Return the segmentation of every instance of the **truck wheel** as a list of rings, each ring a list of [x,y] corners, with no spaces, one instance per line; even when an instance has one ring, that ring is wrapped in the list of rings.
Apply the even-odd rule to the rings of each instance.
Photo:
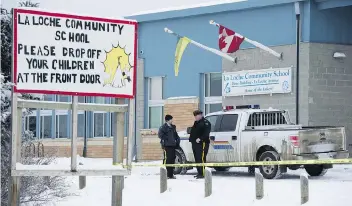
[[[186,162],[186,157],[184,153],[181,149],[176,149],[176,153],[175,164],[185,164]],[[187,170],[187,168],[185,167],[175,167],[174,170],[174,174],[186,174]]]
[[[219,172],[224,172],[229,170],[231,168],[229,167],[214,167],[215,170]]]
[[[275,179],[281,177],[282,174],[280,169],[278,165],[262,165],[258,167],[261,173],[265,179]],[[259,161],[279,161],[279,156],[277,152],[273,151],[267,151],[263,153],[262,153],[259,158]]]
[[[324,176],[326,174],[327,170],[328,169],[325,169],[323,165],[306,165],[304,166],[307,173],[311,176]]]

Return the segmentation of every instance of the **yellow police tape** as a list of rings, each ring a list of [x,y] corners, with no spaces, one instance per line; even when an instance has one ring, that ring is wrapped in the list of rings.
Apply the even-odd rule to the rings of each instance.
[[[310,160],[296,160],[274,161],[261,161],[243,162],[239,162],[217,163],[198,163],[176,164],[150,164],[146,163],[140,164],[133,164],[131,167],[160,167],[164,166],[175,167],[195,167],[199,166],[214,167],[232,167],[251,166],[272,165],[300,165],[321,164],[351,164],[352,162],[352,158],[348,158],[350,159],[332,159]],[[115,163],[112,165],[121,165],[125,168],[126,168],[130,167],[130,166],[119,163]]]

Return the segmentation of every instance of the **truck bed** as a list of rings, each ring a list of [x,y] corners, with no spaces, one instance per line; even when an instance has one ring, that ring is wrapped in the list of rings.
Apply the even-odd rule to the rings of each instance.
[[[300,152],[301,154],[310,153],[331,152],[345,150],[345,131],[344,127],[310,127],[299,130],[300,144],[301,151]]]
[[[252,128],[247,127],[243,132],[253,132],[257,131],[268,132],[277,132],[282,131],[284,132],[291,131],[298,135],[299,141],[299,154],[304,154],[321,153],[342,151],[346,149],[345,141],[346,139],[345,132],[345,128],[340,126],[317,126],[303,127],[299,125],[276,125],[278,126],[266,127],[268,126],[262,127],[250,127]]]
[[[301,131],[303,130],[320,129],[327,129],[332,128],[330,129],[339,128],[343,128],[343,126],[304,126],[304,127],[297,125],[284,125],[280,126],[278,125],[276,126],[269,126],[251,127],[246,127],[246,129],[242,131],[244,132],[261,131],[290,131],[297,130]]]

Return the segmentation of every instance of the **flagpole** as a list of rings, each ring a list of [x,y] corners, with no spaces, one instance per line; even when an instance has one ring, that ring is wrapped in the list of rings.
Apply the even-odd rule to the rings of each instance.
[[[244,42],[245,41],[265,51],[266,51],[271,54],[275,56],[280,59],[282,59],[282,53],[279,53],[260,43],[256,41],[254,41],[245,37],[244,37],[240,34],[236,32],[235,35],[236,36],[241,37],[239,38],[244,38]],[[212,20],[211,20],[208,22],[212,25],[216,25],[214,26],[220,27],[220,24],[219,24]]]
[[[208,47],[195,41],[190,39],[190,43],[191,43],[198,47],[213,53],[224,58],[228,60],[236,63],[237,62],[237,58],[236,57],[234,58],[220,51],[213,48]],[[180,35],[167,28],[164,28],[164,31],[167,33],[171,34],[180,38],[184,37]]]

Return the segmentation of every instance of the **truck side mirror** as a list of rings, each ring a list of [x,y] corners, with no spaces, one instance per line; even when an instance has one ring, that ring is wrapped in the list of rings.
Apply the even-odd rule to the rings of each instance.
[[[187,127],[187,134],[190,134],[191,132],[192,127]]]

